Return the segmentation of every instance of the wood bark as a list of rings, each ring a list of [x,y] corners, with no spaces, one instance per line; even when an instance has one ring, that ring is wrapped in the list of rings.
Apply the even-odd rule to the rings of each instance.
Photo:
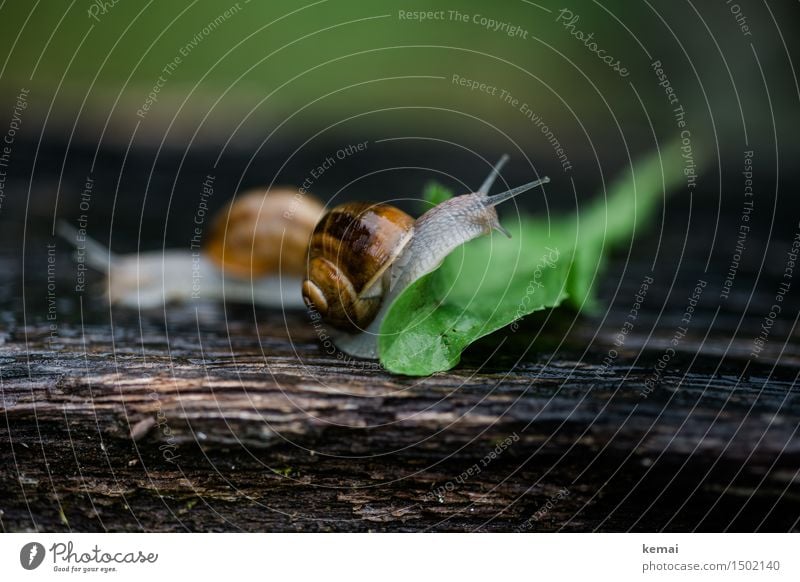
[[[745,318],[732,307],[721,307],[711,291],[700,302],[687,331],[650,394],[642,395],[679,326],[693,281],[681,281],[669,291],[654,289],[622,346],[615,343],[640,278],[634,269],[620,289],[602,289],[608,311],[592,317],[561,311],[529,320],[519,332],[500,332],[471,348],[455,370],[420,379],[392,375],[368,363],[326,354],[305,314],[206,304],[187,305],[143,313],[109,308],[84,296],[69,297],[59,308],[56,333],[44,317],[19,318],[22,308],[17,297],[7,297],[0,363],[0,521],[3,531],[460,531],[793,530],[800,516],[800,403],[796,382],[800,363],[797,330],[791,320],[779,318],[759,359],[751,356],[752,343],[771,297],[755,295]],[[42,287],[29,287],[28,310],[36,312]]]

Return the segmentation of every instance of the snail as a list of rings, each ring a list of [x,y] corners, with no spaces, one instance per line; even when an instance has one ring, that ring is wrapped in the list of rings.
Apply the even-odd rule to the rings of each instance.
[[[337,346],[350,355],[377,359],[380,325],[390,305],[413,282],[436,269],[447,256],[460,245],[496,230],[510,237],[510,233],[500,224],[495,207],[499,204],[549,181],[546,177],[492,196],[488,193],[508,158],[504,154],[477,191],[452,198],[436,206],[415,220],[400,210],[385,204],[346,203],[327,212],[314,229],[308,251],[308,268],[302,286],[303,299],[309,308],[319,313],[321,319],[340,331],[334,339]]]
[[[236,300],[268,306],[298,307],[304,304],[337,330],[334,340],[338,347],[350,355],[377,359],[379,326],[394,300],[412,283],[436,269],[457,246],[496,230],[510,237],[510,233],[500,224],[495,206],[550,181],[545,177],[490,197],[489,192],[509,156],[503,155],[477,191],[448,199],[415,219],[390,204],[347,202],[326,212],[318,199],[287,188],[250,192],[240,196],[217,214],[201,251],[167,250],[119,256],[84,235],[86,234],[63,222],[59,232],[78,247],[78,260],[107,273],[107,295],[110,302],[135,307],[157,307],[169,301],[203,298]]]
[[[117,255],[66,222],[59,223],[59,233],[76,247],[76,262],[106,273],[106,296],[110,303],[143,308],[157,307],[169,302],[196,299],[211,299],[250,302],[266,306],[303,307],[303,302],[298,291],[305,266],[307,244],[313,230],[324,210],[322,203],[313,196],[288,187],[279,187],[270,189],[255,189],[237,196],[211,219],[206,237],[199,225],[191,242],[191,249],[172,249]]]

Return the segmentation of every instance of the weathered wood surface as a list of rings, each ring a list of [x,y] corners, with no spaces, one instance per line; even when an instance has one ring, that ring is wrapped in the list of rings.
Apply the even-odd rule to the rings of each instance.
[[[602,289],[609,311],[591,318],[564,312],[529,322],[517,333],[498,334],[470,350],[456,370],[423,379],[401,377],[324,354],[304,313],[255,312],[244,306],[192,305],[145,313],[108,309],[96,300],[61,292],[56,333],[52,342],[41,279],[27,282],[23,310],[17,259],[6,258],[3,266],[11,281],[4,289],[4,321],[0,336],[0,525],[4,531],[39,530],[185,531],[206,530],[354,531],[365,530],[545,531],[626,530],[794,530],[800,518],[800,409],[797,301],[789,298],[759,359],[750,356],[754,338],[770,304],[775,274],[751,296],[747,271],[743,269],[729,301],[720,302],[718,281],[712,277],[688,329],[654,390],[646,398],[640,394],[679,324],[697,272],[689,266],[674,286],[653,286],[618,357],[607,360],[648,264],[615,262]],[[59,286],[68,289],[74,277],[67,260],[59,259]]]

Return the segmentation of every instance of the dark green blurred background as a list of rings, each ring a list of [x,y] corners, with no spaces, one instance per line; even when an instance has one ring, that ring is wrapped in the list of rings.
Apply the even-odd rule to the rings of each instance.
[[[718,1],[584,2],[366,2],[331,0],[308,3],[292,2],[63,2],[47,1],[6,3],[2,6],[0,128],[12,117],[16,95],[28,88],[27,106],[14,148],[0,221],[21,217],[51,225],[54,214],[68,218],[77,214],[75,199],[90,174],[98,183],[92,213],[132,224],[151,221],[159,233],[186,204],[192,213],[201,181],[208,172],[218,176],[219,204],[244,187],[270,182],[300,184],[320,161],[348,144],[369,141],[368,151],[336,164],[312,186],[323,197],[405,198],[417,195],[424,182],[434,177],[458,187],[474,187],[487,171],[486,161],[506,151],[513,156],[506,179],[526,180],[535,172],[551,175],[550,204],[534,197],[526,202],[533,208],[574,208],[576,198],[596,195],[630,160],[679,134],[671,107],[651,65],[660,60],[684,109],[694,145],[707,148],[709,163],[699,177],[714,219],[732,189],[738,201],[743,150],[753,149],[762,186],[773,192],[780,178],[794,184],[800,94],[791,63],[797,56],[798,4]],[[631,72],[626,78],[617,74],[571,33],[580,29]],[[498,88],[495,96],[453,83],[453,74]],[[440,19],[422,22],[403,17],[408,11],[440,11]],[[515,36],[485,27],[483,17],[518,28]],[[522,102],[553,132],[549,135],[522,113]],[[559,18],[562,7],[580,17],[569,30]],[[183,240],[183,232],[166,231],[167,240]],[[503,89],[519,102],[515,106],[501,99]],[[159,89],[146,112],[149,92]],[[14,187],[33,196],[10,195]],[[777,177],[778,155],[785,170]],[[552,139],[564,149],[561,160]]]
[[[657,129],[667,129],[664,103],[649,64],[660,58],[685,106],[691,105],[695,124],[716,124],[720,138],[743,139],[740,103],[753,136],[771,132],[759,61],[772,91],[772,106],[781,125],[798,123],[798,108],[786,52],[776,26],[781,25],[786,42],[796,42],[797,3],[739,2],[752,36],[745,36],[726,2],[641,2],[565,3],[512,1],[490,2],[363,2],[335,0],[316,2],[138,2],[122,0],[101,10],[95,2],[38,2],[6,2],[2,10],[3,94],[7,99],[19,87],[30,87],[40,104],[36,117],[48,117],[48,127],[70,132],[75,121],[81,138],[98,140],[107,122],[105,140],[126,144],[135,125],[141,121],[136,138],[183,144],[192,138],[216,145],[230,138],[234,146],[263,139],[285,118],[295,115],[272,139],[276,148],[291,132],[320,130],[341,122],[333,131],[342,133],[432,130],[477,144],[515,139],[528,148],[541,142],[512,106],[450,83],[453,73],[502,88],[532,105],[576,156],[582,157],[589,137],[611,141],[621,133],[649,134],[646,109]],[[615,74],[555,20],[564,6],[580,17],[575,27],[589,34],[632,72],[625,80]],[[163,70],[194,39],[196,43],[167,80],[145,121],[135,115]],[[527,39],[489,30],[472,20],[475,15],[513,24],[527,32]],[[418,22],[402,18],[399,12],[444,10],[444,20]],[[400,107],[446,108],[464,113],[440,111],[380,111]],[[470,16],[469,22],[449,18],[451,9]],[[222,15],[208,35],[202,30]],[[498,127],[487,126],[466,115],[473,115]],[[347,117],[364,114],[349,123]]]

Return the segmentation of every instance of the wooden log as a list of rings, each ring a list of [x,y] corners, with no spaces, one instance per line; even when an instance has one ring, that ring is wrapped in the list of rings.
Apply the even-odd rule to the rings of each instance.
[[[347,531],[370,530],[500,530],[755,529],[786,530],[798,527],[798,445],[797,350],[771,364],[751,363],[743,375],[745,346],[732,345],[723,368],[715,351],[721,347],[690,335],[654,390],[645,399],[641,393],[672,331],[668,325],[653,338],[645,317],[611,367],[604,362],[622,312],[612,310],[603,326],[593,319],[564,314],[565,321],[548,325],[536,345],[558,346],[519,358],[541,322],[531,322],[524,338],[511,338],[503,355],[484,362],[503,334],[470,351],[457,369],[423,379],[394,376],[365,363],[348,361],[323,353],[302,313],[257,312],[242,307],[178,306],[165,314],[114,313],[113,323],[59,322],[57,342],[51,343],[48,323],[6,329],[2,363],[0,443],[0,519],[4,529],[148,531],[215,530]]]
[[[529,319],[516,333],[501,331],[471,347],[455,370],[420,379],[391,375],[373,364],[326,353],[304,313],[199,303],[146,312],[113,309],[92,298],[93,278],[82,296],[71,292],[75,276],[66,257],[59,258],[57,320],[48,321],[43,269],[27,270],[24,290],[18,257],[0,256],[7,283],[0,290],[0,524],[3,531],[392,531],[797,530],[800,513],[798,297],[789,296],[758,359],[751,352],[781,274],[776,257],[764,271],[742,267],[729,299],[719,300],[720,277],[708,275],[689,258],[678,267],[663,266],[622,346],[617,341],[642,278],[650,272],[650,260],[622,257],[612,264],[599,292],[607,310],[592,317],[562,310]],[[691,291],[701,273],[710,281],[684,336],[673,346]],[[28,265],[45,265],[44,245],[32,245]],[[676,351],[659,371],[667,347]]]

